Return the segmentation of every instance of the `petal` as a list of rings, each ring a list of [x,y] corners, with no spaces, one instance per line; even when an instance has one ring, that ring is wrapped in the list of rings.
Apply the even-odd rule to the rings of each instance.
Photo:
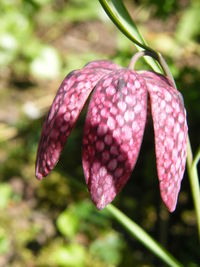
[[[154,127],[157,168],[161,194],[163,201],[171,213],[175,209],[185,168],[186,159],[187,137],[187,131],[186,112],[184,106],[182,95],[174,88],[169,80],[162,75],[151,72],[143,72],[142,75],[146,80],[148,90],[150,95],[151,103],[151,107]]]
[[[84,68],[84,69],[71,72],[64,80],[59,88],[50,110],[44,124],[38,149],[36,163],[36,177],[40,179],[45,176],[53,169],[57,162],[59,158],[60,154],[69,135],[89,95],[94,87],[101,77],[110,71],[108,69],[98,68]],[[107,64],[109,65],[109,61]]]
[[[83,146],[83,166],[86,182],[93,201],[98,209],[102,209],[113,200],[116,195],[123,187],[129,178],[136,162],[139,152],[142,140],[146,120],[147,100],[147,92],[144,80],[137,75],[134,71],[122,69],[106,75],[102,78],[96,86],[89,106],[84,129]]]

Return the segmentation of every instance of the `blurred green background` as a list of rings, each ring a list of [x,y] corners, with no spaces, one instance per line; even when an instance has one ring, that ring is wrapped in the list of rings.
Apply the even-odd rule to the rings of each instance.
[[[108,19],[97,0],[0,0],[0,267],[53,267],[57,266],[70,267],[163,266],[161,262],[128,234],[106,211],[97,211],[91,202],[85,184],[81,162],[81,142],[86,108],[83,112],[67,143],[57,166],[53,172],[41,182],[36,180],[34,174],[34,164],[42,123],[58,87],[65,75],[71,70],[80,68],[89,61],[99,59],[110,59],[126,67],[131,57],[136,51],[132,43],[123,36]],[[184,97],[192,146],[195,152],[200,142],[200,107],[200,0],[177,0],[146,0],[138,1],[124,1],[141,32],[152,47],[162,53],[169,64],[178,86]],[[197,235],[196,222],[187,175],[184,177],[176,211],[170,215],[161,203],[156,171],[152,125],[148,124],[140,155],[132,176],[127,185],[114,201],[115,205],[152,235],[186,266],[192,267],[200,266],[200,248]],[[136,64],[138,69],[148,68],[142,60]]]

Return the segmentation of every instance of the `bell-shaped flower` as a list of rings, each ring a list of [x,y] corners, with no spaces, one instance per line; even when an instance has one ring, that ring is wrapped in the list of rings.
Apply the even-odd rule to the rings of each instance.
[[[123,188],[130,176],[136,163],[142,142],[147,116],[147,109],[149,104],[153,120],[155,139],[156,160],[161,196],[169,211],[174,211],[184,172],[186,160],[187,129],[186,114],[182,96],[173,86],[172,82],[164,76],[150,71],[135,71],[127,68],[123,68],[109,61],[95,61],[86,65],[83,69],[74,71],[67,75],[59,88],[44,124],[38,149],[36,164],[36,175],[39,180],[48,174],[54,167],[58,161],[60,154],[69,135],[77,120],[79,115],[91,92],[93,91],[87,113],[83,137],[83,152],[82,156],[85,179],[92,199],[98,209],[102,209],[115,198],[116,194]]]

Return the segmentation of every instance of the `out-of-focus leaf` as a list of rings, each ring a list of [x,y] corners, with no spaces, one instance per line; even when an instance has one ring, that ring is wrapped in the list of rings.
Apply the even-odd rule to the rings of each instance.
[[[7,33],[5,33],[1,35],[0,38],[0,45],[1,49],[8,50],[10,52],[15,51],[17,49],[18,45],[18,43],[14,35]]]
[[[8,204],[9,200],[11,199],[12,193],[12,189],[10,185],[6,183],[2,183],[1,185],[0,183],[0,207],[1,209],[5,208]]]
[[[1,15],[0,34],[4,33],[13,34],[17,40],[21,43],[22,43],[29,38],[31,33],[32,33],[32,25],[31,20],[27,20],[29,19],[22,13],[17,10],[17,8],[13,10],[12,9],[7,11],[5,14]]]
[[[3,123],[0,123],[0,143],[10,139],[16,136],[17,134],[17,129],[14,127],[9,126]]]
[[[33,0],[33,2],[39,5],[44,5],[49,3],[53,1],[51,0]]]
[[[77,232],[78,231],[79,223],[79,219],[76,215],[73,207],[69,207],[71,208],[67,209],[59,215],[59,216],[56,223],[57,226],[59,231],[65,236],[69,238],[73,238]]]
[[[94,52],[89,52],[87,53],[79,54],[78,56],[73,53],[67,54],[64,60],[66,64],[66,66],[63,70],[63,75],[65,75],[72,70],[81,68],[87,63],[85,62],[93,61],[95,59],[102,58],[106,58],[104,57],[106,56],[97,54]]]
[[[61,246],[56,249],[53,253],[51,257],[57,266],[70,267],[81,267],[86,265],[84,264],[85,260],[86,252],[84,247],[78,244],[71,244],[67,246]]]
[[[5,231],[0,226],[0,255],[8,252],[9,248],[9,240],[7,239]]]
[[[91,201],[82,201],[74,206],[76,215],[82,223],[81,223],[80,227],[83,227],[84,226],[83,222],[85,222],[87,228],[87,224],[90,223],[94,224],[101,227],[102,230],[104,228],[102,227],[108,226],[109,222],[108,223],[109,213],[105,211],[103,211],[99,212],[95,207]]]
[[[192,1],[194,2],[190,7],[186,9],[181,18],[177,27],[176,34],[177,39],[181,42],[185,43],[190,41],[195,37],[196,37],[199,32],[200,22],[200,5],[199,1]]]
[[[145,1],[145,4],[147,9],[151,9],[153,5],[153,9],[154,13],[157,17],[162,17],[163,19],[170,15],[175,13],[176,12],[178,7],[179,7],[179,2],[175,0],[163,0],[162,2],[159,0],[147,0],[149,1]]]
[[[182,219],[184,222],[185,223],[188,225],[195,225],[196,221],[195,214],[193,210],[186,210],[184,211],[183,211],[181,215]]]
[[[18,42],[15,36],[11,34],[7,33],[2,33],[4,34],[0,34],[0,66],[3,66],[8,64],[15,58],[17,50],[19,46]]]
[[[39,56],[34,59],[30,66],[30,70],[31,74],[37,78],[43,78],[54,79],[60,74],[61,64],[60,59],[57,52],[54,48],[48,47],[44,47],[41,51]]]
[[[101,10],[98,7],[98,2],[96,1],[84,1],[76,0],[74,1],[70,1],[71,3],[71,5],[66,5],[66,8],[63,10],[62,15],[66,18],[64,19],[71,22],[76,21],[84,21],[86,20],[100,18],[101,14]]]
[[[44,45],[38,40],[32,36],[32,37],[27,43],[23,45],[23,52],[26,58],[30,59],[31,61],[40,56],[40,54],[41,54],[44,47]]]
[[[121,251],[123,247],[123,242],[122,240],[116,232],[112,231],[104,236],[104,237],[94,241],[91,245],[90,248],[90,252],[93,257],[98,259],[107,264],[109,264],[114,265],[114,266],[119,264],[121,260]]]

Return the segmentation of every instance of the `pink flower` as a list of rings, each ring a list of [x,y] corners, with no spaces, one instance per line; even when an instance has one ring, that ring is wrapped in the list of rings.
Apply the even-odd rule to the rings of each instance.
[[[88,64],[82,69],[71,72],[63,81],[58,91],[44,124],[38,149],[36,165],[36,175],[39,180],[48,174],[55,166],[66,141],[72,130],[81,111],[92,90],[93,92],[88,109],[84,130],[83,143],[83,166],[86,182],[93,201],[98,209],[102,209],[115,198],[116,194],[123,188],[130,176],[137,160],[140,149],[147,117],[147,106],[149,102],[153,120],[155,139],[156,159],[158,176],[160,185],[161,196],[169,211],[174,211],[184,172],[186,160],[187,127],[186,114],[182,97],[167,78],[154,72],[146,71],[137,72],[127,68],[123,68],[109,61],[95,61]]]

